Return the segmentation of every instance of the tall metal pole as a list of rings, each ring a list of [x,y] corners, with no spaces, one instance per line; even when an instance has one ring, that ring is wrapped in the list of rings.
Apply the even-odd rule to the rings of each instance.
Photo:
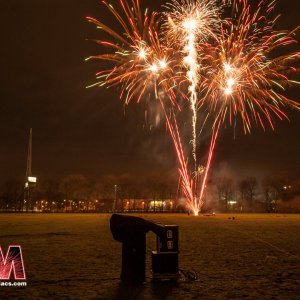
[[[27,163],[26,174],[26,180],[28,180],[28,177],[32,175],[32,128],[30,128],[29,140],[28,147]]]
[[[26,210],[27,212],[31,205],[31,197],[30,184],[28,180],[29,177],[32,176],[32,128],[30,128],[29,139],[28,145],[27,162],[26,172],[25,187],[25,197],[24,202]]]

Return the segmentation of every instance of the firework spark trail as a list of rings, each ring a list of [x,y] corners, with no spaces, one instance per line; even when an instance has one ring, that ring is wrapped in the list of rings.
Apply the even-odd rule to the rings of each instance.
[[[194,194],[194,188],[193,190],[194,183],[193,179],[189,175],[187,163],[186,158],[184,154],[181,138],[177,122],[173,108],[171,108],[171,115],[169,116],[166,110],[164,103],[160,98],[161,105],[163,109],[168,129],[173,141],[177,156],[179,163],[179,171],[180,177],[182,181],[182,186],[183,192],[186,197],[186,204],[189,210],[193,211],[197,215],[199,210],[195,209],[199,206],[197,204],[198,202]]]
[[[187,76],[190,83],[189,91],[190,93],[190,101],[192,112],[192,137],[193,135],[192,142],[193,148],[192,152],[195,164],[195,170],[196,172],[197,165],[196,150],[197,140],[196,136],[197,136],[196,130],[197,124],[197,99],[198,73],[199,66],[197,62],[197,49],[196,36],[194,31],[196,28],[191,27],[187,37],[188,44],[186,47],[187,51],[187,55],[185,58],[185,62],[188,66]],[[187,26],[187,30],[190,28]]]
[[[206,184],[208,173],[210,169],[211,164],[216,143],[220,128],[221,122],[220,120],[217,124],[217,127],[214,127],[213,130],[210,144],[208,157],[206,165],[204,172],[203,179],[201,185],[199,197],[199,206],[201,210],[201,208],[203,204],[203,200],[204,190],[206,186]]]
[[[217,0],[174,0],[165,6],[167,10],[166,15],[168,20],[166,33],[168,42],[178,48],[179,52],[183,52],[184,56],[182,64],[187,68],[186,77],[189,83],[188,91],[191,111],[192,111],[192,138],[191,142],[192,146],[192,154],[194,161],[194,169],[196,175],[197,173],[197,116],[198,110],[197,106],[198,98],[198,94],[197,90],[199,83],[201,64],[199,62],[199,54],[198,52],[199,44],[211,37],[216,37],[216,33],[220,22],[220,13],[222,5],[217,5]]]

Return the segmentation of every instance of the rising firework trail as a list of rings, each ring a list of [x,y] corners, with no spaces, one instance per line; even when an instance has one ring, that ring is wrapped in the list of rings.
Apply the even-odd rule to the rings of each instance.
[[[289,46],[297,43],[294,37],[296,30],[291,32],[274,30],[278,17],[272,17],[275,1],[261,0],[255,9],[245,0],[233,0],[231,8],[231,17],[221,19],[221,10],[232,1],[205,0],[173,0],[164,6],[164,13],[141,11],[139,0],[118,1],[117,9],[106,2],[102,1],[122,28],[123,32],[117,32],[102,22],[90,17],[87,18],[112,39],[95,41],[109,52],[87,58],[103,60],[103,68],[96,74],[98,81],[91,86],[121,87],[120,97],[128,104],[134,98],[138,102],[149,96],[158,99],[164,113],[168,130],[172,138],[179,165],[178,169],[187,206],[196,215],[200,212],[205,198],[205,188],[215,149],[222,127],[238,124],[240,119],[245,133],[251,133],[251,127],[255,124],[265,129],[268,123],[273,130],[275,118],[282,120],[288,118],[284,110],[288,107],[299,109],[300,103],[286,97],[286,88],[297,83],[293,76],[300,70],[296,67],[300,57],[299,51],[291,52]],[[177,118],[185,107],[180,99],[187,100],[192,113],[191,124],[191,135],[193,168],[189,168],[189,154],[184,152],[183,139]],[[197,148],[202,131],[209,132],[211,137],[205,166],[200,166]]]
[[[165,14],[167,19],[166,30],[166,39],[168,44],[175,46],[178,52],[183,54],[182,65],[186,70],[186,78],[188,82],[188,88],[186,92],[189,101],[192,114],[192,137],[191,141],[192,147],[192,155],[194,162],[193,178],[188,181],[183,179],[183,190],[188,200],[188,206],[191,206],[191,210],[197,215],[202,206],[202,201],[200,201],[198,191],[198,184],[202,173],[197,161],[197,145],[199,142],[197,139],[197,133],[199,81],[201,78],[201,60],[203,47],[202,44],[211,38],[216,39],[216,35],[220,26],[221,20],[220,16],[222,5],[216,0],[204,0],[200,1],[188,0],[174,0],[165,6],[167,10]],[[194,190],[192,200],[186,190]],[[186,185],[189,181],[189,186]]]
[[[184,57],[183,58],[182,65],[187,69],[186,76],[189,84],[187,93],[189,97],[191,112],[192,110],[192,154],[194,161],[195,173],[197,170],[197,114],[198,110],[197,106],[198,94],[197,90],[199,85],[201,62],[201,49],[199,50],[201,43],[212,37],[215,37],[221,21],[220,18],[221,5],[218,6],[216,0],[204,0],[200,1],[188,0],[173,0],[172,2],[165,6],[167,10],[166,15],[167,19],[166,38],[169,44],[175,46],[178,51],[183,53]]]

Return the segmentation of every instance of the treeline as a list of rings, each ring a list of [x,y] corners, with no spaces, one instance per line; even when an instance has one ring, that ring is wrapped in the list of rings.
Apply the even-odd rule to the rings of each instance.
[[[252,212],[275,212],[279,211],[286,212],[300,212],[300,178],[294,177],[286,173],[279,173],[266,176],[260,181],[254,176],[250,176],[243,178],[237,178],[229,174],[216,175],[207,186],[206,193],[206,208],[209,209],[217,208],[221,212],[231,211]]]
[[[8,180],[1,185],[0,194],[0,211],[21,211],[25,209],[42,211],[91,210],[101,210],[100,205],[105,205],[107,211],[111,210],[116,201],[122,205],[123,201],[133,199],[150,201],[154,200],[173,200],[173,211],[178,207],[182,208],[184,201],[179,188],[179,183],[175,175],[173,177],[155,174],[150,176],[137,178],[129,175],[115,176],[109,175],[94,179],[88,178],[80,174],[73,174],[60,178],[38,179],[38,183],[30,192],[28,197],[28,190],[24,190],[24,183],[17,180]],[[275,212],[279,211],[294,212],[300,212],[300,178],[293,177],[288,174],[272,174],[259,181],[254,175],[243,178],[238,178],[229,173],[220,172],[214,175],[207,183],[204,198],[204,212],[227,212],[231,211],[250,212]],[[144,205],[148,210],[149,205]]]
[[[29,211],[36,207],[40,210],[82,209],[91,210],[91,208],[95,209],[100,200],[110,201],[124,199],[173,199],[176,197],[177,189],[176,181],[167,178],[163,176],[155,175],[148,176],[147,178],[134,178],[129,175],[114,176],[110,175],[103,176],[97,179],[88,178],[80,174],[71,174],[60,179],[58,178],[39,179],[35,187],[30,192],[31,203]],[[24,207],[29,207],[26,203],[27,192],[24,188],[24,183],[18,180],[9,180],[2,184],[0,192],[0,210],[16,210],[14,211],[24,210]]]

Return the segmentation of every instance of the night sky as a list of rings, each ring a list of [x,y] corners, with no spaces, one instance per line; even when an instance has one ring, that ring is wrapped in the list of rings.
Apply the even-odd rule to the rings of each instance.
[[[0,72],[1,76],[0,91],[1,106],[0,113],[0,163],[1,167],[0,180],[25,177],[27,149],[29,129],[33,127],[33,174],[41,178],[78,173],[88,176],[96,177],[105,174],[121,174],[128,173],[137,176],[146,176],[152,173],[169,174],[176,171],[177,166],[172,144],[162,122],[160,127],[150,130],[144,119],[144,106],[132,104],[125,109],[116,89],[107,90],[98,88],[88,89],[84,87],[94,82],[94,73],[98,70],[96,62],[83,62],[85,58],[100,51],[98,46],[87,40],[99,37],[99,32],[85,20],[86,15],[111,22],[109,15],[103,5],[96,0],[7,0],[0,3],[1,40],[0,55]],[[276,171],[288,171],[300,176],[300,112],[289,111],[290,121],[276,123],[276,133],[269,128],[265,134],[261,129],[254,129],[252,135],[244,136],[241,128],[237,131],[235,140],[232,129],[224,130],[218,144],[215,158],[212,167],[215,172],[225,166],[240,176],[251,175],[259,176]],[[299,23],[300,0],[280,0],[276,11],[282,14],[280,28],[295,28]],[[290,91],[294,100],[299,100],[300,88]],[[144,0],[145,5],[158,5],[164,1]]]

